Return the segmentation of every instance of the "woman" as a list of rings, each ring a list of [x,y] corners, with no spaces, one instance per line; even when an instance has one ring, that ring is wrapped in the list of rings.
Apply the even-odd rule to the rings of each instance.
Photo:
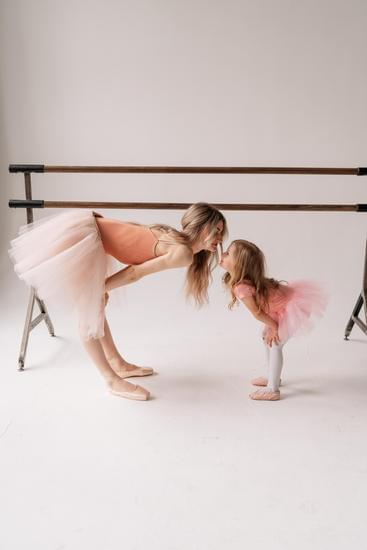
[[[207,291],[212,270],[218,261],[217,247],[227,233],[226,221],[221,212],[207,203],[195,203],[182,216],[182,231],[163,224],[149,226],[107,218],[91,211],[71,211],[47,218],[22,227],[17,238],[12,241],[9,253],[18,276],[37,291],[38,296],[49,303],[61,303],[75,306],[78,314],[80,334],[85,348],[107,383],[109,390],[116,395],[132,399],[145,400],[149,399],[149,391],[128,382],[124,379],[133,376],[145,376],[153,373],[152,369],[143,369],[127,363],[120,355],[114,343],[104,312],[108,292],[120,286],[132,283],[150,274],[172,268],[187,267],[186,291],[199,305],[207,300]],[[112,256],[129,266],[108,277],[108,256]]]

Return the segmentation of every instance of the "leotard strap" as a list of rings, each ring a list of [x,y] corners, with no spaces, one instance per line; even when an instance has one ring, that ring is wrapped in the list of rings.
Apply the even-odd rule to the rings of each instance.
[[[156,251],[156,247],[159,242],[161,242],[172,245],[178,244],[176,242],[172,241],[165,240],[160,238],[157,239],[150,226],[148,226],[149,229],[154,237],[155,237],[156,241],[155,245],[154,246],[154,252],[155,256],[157,256]]]

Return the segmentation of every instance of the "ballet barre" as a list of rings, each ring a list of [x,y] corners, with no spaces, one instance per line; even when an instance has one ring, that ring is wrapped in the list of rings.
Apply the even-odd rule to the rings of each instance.
[[[9,173],[24,173],[25,199],[9,199],[9,207],[26,209],[27,224],[33,223],[33,209],[53,208],[120,209],[136,209],[185,210],[193,203],[154,202],[54,201],[41,200],[32,198],[32,189],[31,174],[50,173],[98,173],[183,174],[233,174],[237,175],[256,174],[271,174],[298,175],[367,176],[367,167],[346,168],[314,167],[248,167],[234,166],[230,167],[210,166],[82,166],[61,166],[38,164],[9,164]],[[349,204],[280,204],[210,203],[220,210],[235,211],[340,212],[355,212],[360,213],[367,212],[367,203]],[[45,304],[37,295],[34,289],[31,289],[18,362],[18,370],[24,370],[26,353],[31,330],[44,320],[51,336],[55,335],[53,326]],[[366,244],[362,290],[355,305],[344,332],[344,339],[348,339],[355,324],[367,335],[367,242]],[[33,320],[33,311],[36,302],[40,310],[40,314]],[[365,321],[360,320],[359,314],[364,306]]]
[[[99,201],[95,202],[85,201],[55,201],[33,200],[14,200],[9,200],[9,207],[14,208],[78,208],[129,209],[135,209],[186,210],[193,203],[130,202],[103,202]],[[367,204],[277,204],[251,203],[247,204],[239,203],[219,203],[211,202],[212,205],[220,210],[233,211],[295,211],[334,212],[338,211],[343,212],[367,212]]]
[[[290,175],[294,174],[323,175],[355,175],[360,176],[367,175],[367,167],[348,168],[312,167],[248,167],[190,166],[65,166],[34,164],[9,164],[9,171],[11,173],[73,173],[150,173],[191,174],[286,174]]]

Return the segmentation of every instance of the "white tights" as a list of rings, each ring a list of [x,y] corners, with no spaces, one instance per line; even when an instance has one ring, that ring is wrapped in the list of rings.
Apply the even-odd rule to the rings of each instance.
[[[263,341],[265,346],[266,359],[268,371],[268,380],[267,389],[270,391],[275,391],[279,390],[280,381],[283,364],[283,349],[285,342],[282,342],[277,345],[274,344],[270,347],[268,346],[263,337]]]

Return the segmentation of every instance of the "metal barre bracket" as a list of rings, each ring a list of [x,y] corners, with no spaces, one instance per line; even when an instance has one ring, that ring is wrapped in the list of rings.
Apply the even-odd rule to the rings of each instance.
[[[21,200],[11,199],[8,204],[10,208],[44,208],[44,200]]]
[[[32,173],[30,172],[43,173],[44,171],[44,165],[32,164],[10,164],[9,167],[9,172],[12,173]]]

